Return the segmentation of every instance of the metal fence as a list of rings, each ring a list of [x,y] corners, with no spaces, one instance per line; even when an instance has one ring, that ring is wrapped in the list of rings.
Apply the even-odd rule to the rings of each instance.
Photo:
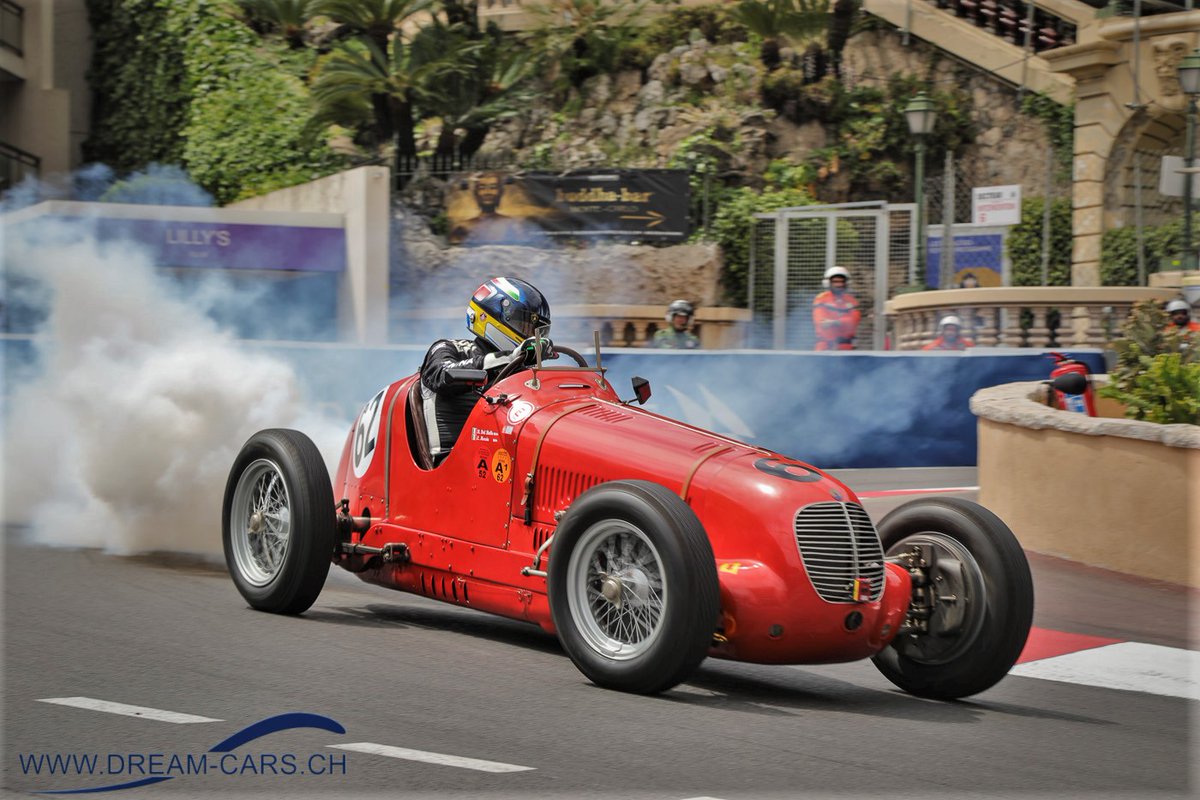
[[[850,291],[858,301],[862,316],[855,343],[857,349],[883,349],[887,331],[882,308],[901,286],[909,283],[915,264],[912,232],[915,208],[913,204],[892,205],[880,201],[826,206],[800,207],[756,215],[752,228],[748,294],[752,315],[750,347],[795,350],[811,350],[817,342],[812,320],[812,301],[823,289],[822,281],[825,270],[832,266],[844,266],[851,274]]]
[[[40,171],[40,158],[32,154],[7,144],[0,142],[0,193],[18,184],[28,176],[37,177]]]

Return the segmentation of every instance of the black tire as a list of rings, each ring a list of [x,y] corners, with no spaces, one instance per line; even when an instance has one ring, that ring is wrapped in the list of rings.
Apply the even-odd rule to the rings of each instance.
[[[641,694],[660,693],[687,679],[704,659],[711,644],[719,612],[718,577],[709,538],[692,509],[675,494],[650,481],[614,481],[592,488],[574,501],[555,534],[548,570],[548,590],[552,617],[565,651],[584,675],[600,686]],[[633,641],[636,631],[611,637],[612,616],[653,620],[641,641]],[[599,548],[608,543],[627,545],[618,556],[634,561],[641,557],[640,566],[621,561],[608,561]],[[618,579],[600,580],[587,567],[613,565]],[[604,646],[624,642],[621,652]],[[616,594],[617,602],[605,598],[605,591]]]
[[[332,486],[323,459],[313,442],[304,434],[294,430],[273,429],[256,432],[241,449],[228,477],[223,506],[223,545],[227,567],[236,586],[251,607],[268,612],[293,615],[302,613],[314,603],[327,577],[336,540],[336,522]],[[257,490],[279,497],[284,505],[270,505],[263,514],[254,511],[264,505],[254,499]],[[282,525],[279,518],[286,517],[286,539],[263,529]]]
[[[966,594],[956,602],[966,602],[959,633],[939,637],[936,614],[929,633],[918,636],[902,634],[872,660],[890,681],[910,694],[935,699],[954,699],[976,694],[993,686],[1007,674],[1022,652],[1032,621],[1034,600],[1032,580],[1027,560],[1013,533],[997,516],[976,503],[956,498],[937,498],[912,501],[892,511],[880,522],[879,531],[884,551],[891,556],[915,543],[932,543],[949,571],[942,573],[945,583],[959,582],[955,593]]]

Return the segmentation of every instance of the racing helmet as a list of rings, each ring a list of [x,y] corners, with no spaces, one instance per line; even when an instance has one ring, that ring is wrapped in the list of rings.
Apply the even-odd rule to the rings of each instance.
[[[1168,315],[1178,311],[1187,311],[1190,316],[1191,307],[1185,300],[1177,299],[1169,302],[1166,306],[1165,310]]]
[[[673,317],[677,315],[683,315],[690,319],[694,314],[694,308],[693,304],[683,299],[677,299],[669,305],[665,316],[666,322],[671,322]]]
[[[827,269],[824,274],[822,282],[823,287],[827,289],[831,286],[830,282],[832,277],[840,276],[844,278],[848,284],[850,280],[850,273],[845,267],[839,266],[834,266]]]
[[[940,318],[937,328],[938,335],[943,334],[946,327],[952,325],[962,329],[962,322],[961,318],[955,315],[947,315]]]
[[[486,281],[474,292],[467,309],[467,326],[472,334],[489,342],[501,350],[510,350],[532,337],[541,329],[548,329],[551,322],[549,305],[542,293],[530,284],[516,278],[496,277]]]

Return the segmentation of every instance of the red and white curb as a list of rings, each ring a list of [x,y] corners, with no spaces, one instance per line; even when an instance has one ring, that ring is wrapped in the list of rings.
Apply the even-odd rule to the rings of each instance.
[[[1034,628],[1017,664],[1009,675],[1195,700],[1200,700],[1200,651]]]

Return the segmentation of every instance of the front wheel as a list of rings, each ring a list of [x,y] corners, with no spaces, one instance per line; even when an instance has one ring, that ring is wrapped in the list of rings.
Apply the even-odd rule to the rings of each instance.
[[[327,577],[336,538],[336,520],[332,488],[327,469],[315,445],[307,436],[294,430],[276,429],[259,431],[246,442],[239,453],[228,477],[223,506],[223,545],[227,567],[238,590],[254,609],[283,614],[301,614],[314,603]]]
[[[978,504],[954,497],[911,501],[888,514],[879,525],[880,538],[888,559],[903,559],[916,569],[917,583],[907,625],[890,646],[874,657],[875,666],[893,683],[913,695],[937,699],[953,699],[973,695],[993,686],[1008,673],[1022,652],[1032,622],[1033,586],[1027,560],[1012,531],[996,516]]]
[[[644,694],[662,692],[687,679],[704,658],[711,643],[719,611],[719,589],[714,557],[708,537],[692,509],[671,491],[649,481],[613,481],[591,489],[576,499],[554,538],[548,573],[548,590],[553,620],[564,648],[579,670],[599,686]]]

